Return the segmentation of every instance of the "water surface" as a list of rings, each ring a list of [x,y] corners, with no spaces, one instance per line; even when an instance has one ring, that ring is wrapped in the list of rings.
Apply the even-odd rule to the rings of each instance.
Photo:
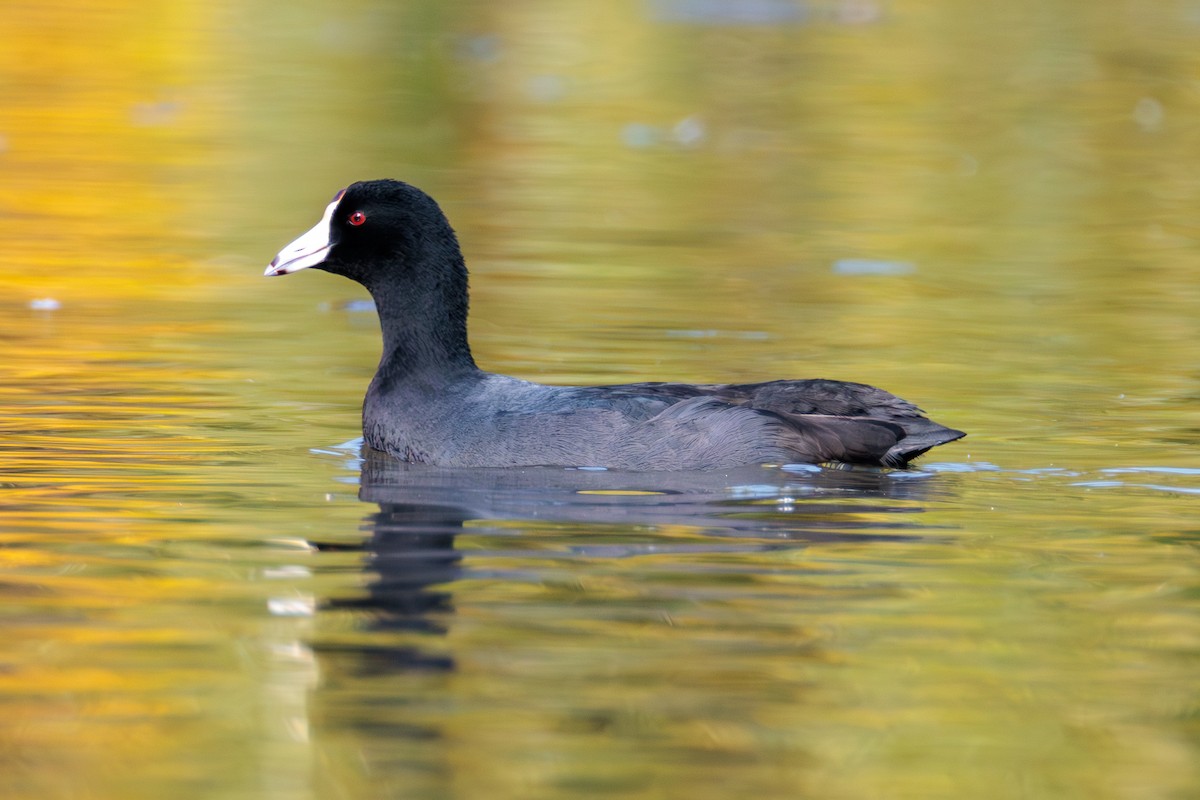
[[[5,8],[0,67],[0,241],[0,794],[7,798],[939,797],[1184,798],[1200,788],[1197,671],[1200,619],[1196,229],[1200,10],[1192,3],[743,3],[630,1],[583,10],[552,3],[207,4],[93,2]],[[441,201],[460,234],[473,275],[471,334],[479,362],[492,370],[547,382],[748,381],[790,376],[855,379],[891,389],[971,435],[901,472],[770,465],[717,473],[627,474],[570,469],[443,471],[364,455],[356,442],[360,399],[378,356],[378,328],[359,288],[327,274],[261,279],[273,252],[315,221],[334,190],[356,179],[385,176],[417,182]]]

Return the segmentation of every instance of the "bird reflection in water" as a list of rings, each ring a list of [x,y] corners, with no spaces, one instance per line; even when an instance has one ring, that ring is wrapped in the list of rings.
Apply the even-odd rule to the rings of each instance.
[[[637,526],[639,534],[625,543],[614,543],[611,535],[592,544],[573,536],[564,553],[568,558],[616,558],[641,554],[743,553],[796,548],[823,541],[866,541],[929,535],[919,520],[922,498],[935,488],[934,474],[863,469],[844,471],[802,466],[790,469],[751,467],[712,472],[637,473],[546,468],[449,470],[409,464],[366,449],[361,464],[359,499],[378,506],[363,521],[369,536],[361,545],[369,578],[364,595],[327,599],[322,608],[363,614],[353,641],[325,642],[317,647],[328,656],[354,654],[356,673],[401,670],[454,670],[452,655],[428,652],[411,641],[444,636],[455,607],[450,586],[463,575],[462,554],[455,549],[455,540],[467,522],[503,520],[510,536],[513,521],[527,520],[530,526],[555,524],[603,525],[610,534],[615,526]],[[647,541],[646,526],[685,526],[698,532],[695,537]],[[316,543],[318,550],[344,549],[346,545]],[[475,525],[471,532],[486,533]]]
[[[375,576],[367,585],[367,595],[360,597],[330,599],[325,608],[358,611],[370,615],[367,630],[445,635],[447,627],[441,620],[453,611],[450,593],[442,587],[453,582],[461,572],[461,554],[454,549],[454,540],[466,518],[460,509],[444,506],[381,502],[378,511],[366,516],[364,527],[372,533],[362,547],[368,555],[367,571]],[[453,658],[428,654],[411,645],[396,646],[365,644],[361,645],[326,645],[325,651],[354,649],[361,658],[360,669],[368,671],[400,669],[449,670],[454,668]]]
[[[364,517],[362,544],[314,544],[325,552],[351,547],[364,557],[352,567],[333,555],[327,563],[346,578],[318,604],[318,632],[311,644],[321,678],[307,698],[307,722],[338,791],[362,783],[362,796],[383,796],[370,776],[404,774],[422,788],[411,796],[450,796],[462,765],[456,747],[480,719],[498,720],[525,707],[526,701],[495,689],[514,681],[506,658],[561,657],[563,652],[607,651],[603,631],[623,620],[624,594],[604,595],[605,571],[641,588],[645,615],[670,606],[688,586],[727,593],[745,587],[749,609],[762,585],[776,586],[781,573],[807,569],[771,555],[826,542],[866,548],[873,542],[926,538],[937,533],[921,520],[927,497],[948,487],[936,472],[751,467],[701,473],[630,473],[557,468],[449,470],[409,464],[367,450],[362,454],[359,499],[374,506]],[[578,574],[580,591],[602,587],[587,599],[560,588]],[[537,592],[509,592],[503,581],[536,583]],[[498,641],[488,630],[497,626],[519,639]],[[495,597],[521,598],[498,609],[486,606]],[[470,534],[467,559],[457,547],[457,536]],[[615,559],[631,559],[614,573],[605,564]],[[520,560],[522,543],[532,546],[528,560]],[[456,599],[464,619],[455,631]]]

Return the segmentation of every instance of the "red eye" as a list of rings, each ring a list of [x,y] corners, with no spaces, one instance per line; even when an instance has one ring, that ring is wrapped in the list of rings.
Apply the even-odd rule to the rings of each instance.
[[[366,215],[361,211],[355,211],[349,216],[348,221],[351,226],[360,226],[366,222]]]

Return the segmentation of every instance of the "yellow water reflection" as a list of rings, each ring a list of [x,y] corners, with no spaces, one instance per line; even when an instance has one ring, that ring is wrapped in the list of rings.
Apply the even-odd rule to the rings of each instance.
[[[0,8],[0,345],[0,797],[731,797],[1173,797],[1196,793],[1195,652],[1200,640],[1195,559],[1196,242],[1200,6],[1168,3],[625,0],[584,9],[558,3],[179,4],[93,0]],[[378,355],[374,318],[344,306],[359,290],[320,273],[266,281],[261,267],[349,181],[382,175],[412,180],[440,198],[458,229],[474,273],[472,334],[480,362],[497,371],[552,381],[737,380],[821,376],[876,382],[914,400],[972,437],[935,456],[937,475],[859,487],[765,474],[678,512],[680,488],[586,486],[559,498],[459,485],[432,506],[448,518],[396,529],[453,565],[422,582],[385,571],[418,558],[385,550],[374,503],[360,503],[353,450],[330,449],[357,434],[359,400]],[[398,587],[430,606],[407,617],[370,598]]]
[[[0,54],[6,101],[0,111],[1,161],[5,175],[2,208],[7,249],[0,276],[6,285],[20,287],[23,300],[31,295],[76,300],[97,296],[150,295],[164,287],[200,286],[202,276],[178,261],[189,232],[184,221],[213,136],[214,88],[209,80],[214,11],[174,3],[70,3],[41,5],[12,3],[4,10],[6,43]]]

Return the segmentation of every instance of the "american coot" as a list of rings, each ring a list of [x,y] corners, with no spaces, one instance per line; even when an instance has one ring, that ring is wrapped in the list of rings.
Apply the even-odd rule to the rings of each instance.
[[[419,189],[396,180],[359,182],[336,194],[316,226],[283,249],[265,271],[269,277],[312,267],[348,277],[367,288],[375,300],[383,335],[382,358],[363,405],[363,432],[367,445],[408,461],[452,467],[496,467],[541,465],[592,466],[634,470],[710,469],[757,463],[846,463],[901,467],[931,448],[966,435],[928,420],[914,405],[872,386],[824,379],[726,385],[655,383],[577,387],[544,385],[481,371],[474,362],[467,339],[468,275],[455,233],[436,202]]]

